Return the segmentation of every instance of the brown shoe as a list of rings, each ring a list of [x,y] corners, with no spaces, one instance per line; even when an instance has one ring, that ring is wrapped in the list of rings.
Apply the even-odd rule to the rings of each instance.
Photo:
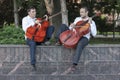
[[[60,75],[65,75],[71,73],[72,73],[76,70],[76,66],[75,67],[74,65],[70,67],[65,71]]]

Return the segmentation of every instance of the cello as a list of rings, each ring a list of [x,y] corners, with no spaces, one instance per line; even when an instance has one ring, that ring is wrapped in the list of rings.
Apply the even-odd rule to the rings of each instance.
[[[37,18],[37,20],[39,20],[41,25],[36,24],[33,26],[28,27],[25,35],[28,37],[26,38],[33,40],[37,42],[43,42],[45,38],[46,34],[46,31],[50,23],[48,23],[50,22],[44,19],[47,17],[42,17],[44,18]]]
[[[36,24],[33,26],[29,26],[31,27],[27,28],[26,34],[24,34],[28,37],[26,38],[33,40],[37,42],[43,42],[45,38],[46,34],[46,31],[49,25],[50,25],[49,21],[45,20],[46,18],[46,16],[45,16],[41,18],[37,18],[37,20],[39,20],[41,24],[41,26]],[[48,14],[47,13],[47,18],[50,19],[60,14],[62,12],[59,12],[51,16]]]
[[[64,45],[64,47],[69,48],[75,48],[78,42],[81,38],[82,36],[90,32],[90,23],[89,25],[88,20],[84,21],[78,21],[75,26],[80,26],[78,27],[73,28],[75,29],[75,31],[71,30],[67,30],[61,33],[59,38],[60,42],[60,43]],[[96,16],[99,16],[101,14],[96,14],[92,16],[92,18]]]

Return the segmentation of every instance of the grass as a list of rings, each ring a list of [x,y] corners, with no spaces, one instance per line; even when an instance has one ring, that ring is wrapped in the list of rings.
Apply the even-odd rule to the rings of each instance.
[[[113,35],[113,32],[104,32],[100,33],[99,31],[96,33],[101,34],[105,35],[105,34],[109,35]],[[119,32],[115,32],[114,34],[116,35],[120,35],[120,30]]]
[[[120,38],[114,38],[116,39],[110,38],[91,38],[89,44],[120,44]],[[55,44],[55,39],[54,38],[49,41],[53,44]]]
[[[120,44],[120,38],[114,38],[116,39],[110,38],[93,38],[90,40],[90,44]]]

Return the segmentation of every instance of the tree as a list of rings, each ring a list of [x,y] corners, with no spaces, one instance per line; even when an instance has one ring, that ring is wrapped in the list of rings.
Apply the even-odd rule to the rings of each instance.
[[[5,0],[0,0],[0,4],[2,4],[4,1]]]
[[[46,6],[47,12],[51,15],[53,12],[54,7],[53,0],[44,0]]]
[[[66,1],[64,0],[60,0],[61,6],[62,18],[62,23],[68,25],[68,12],[66,6]]]
[[[18,8],[16,0],[13,0],[14,8],[14,22],[17,29],[19,25],[19,23],[18,12]]]
[[[68,12],[66,6],[66,0],[44,0],[47,11],[50,15],[55,16],[51,18],[50,19],[51,25],[52,23],[55,27],[55,34],[56,32],[58,29],[58,28],[61,24],[62,23],[68,25]]]

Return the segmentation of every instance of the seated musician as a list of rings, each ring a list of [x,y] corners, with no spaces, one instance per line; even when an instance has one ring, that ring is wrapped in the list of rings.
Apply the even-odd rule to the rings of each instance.
[[[30,49],[30,58],[32,67],[32,71],[33,69],[35,72],[36,68],[36,60],[35,56],[36,52],[36,45],[40,44],[41,42],[45,42],[49,41],[54,31],[54,27],[52,26],[48,26],[50,25],[46,26],[46,23],[43,27],[43,23],[48,21],[48,18],[45,14],[45,18],[46,17],[43,21],[42,23],[41,20],[38,18],[36,18],[36,11],[35,7],[31,7],[33,6],[29,7],[28,11],[27,9],[28,15],[22,19],[22,27],[25,33],[25,37],[27,45],[29,45]],[[29,33],[31,33],[30,30],[30,28],[32,32],[33,30],[31,29],[36,27],[39,27],[38,28],[38,31],[37,28],[36,29],[37,31],[32,34]],[[41,35],[45,34],[44,35],[46,36],[39,37],[39,35]],[[39,34],[37,37],[35,36],[38,34]],[[34,40],[37,39],[37,41]],[[38,40],[39,38],[40,40],[41,41]],[[35,39],[32,39],[33,38]],[[44,39],[41,39],[42,38]]]
[[[93,21],[91,17],[88,16],[88,14],[89,12],[87,7],[86,6],[82,6],[80,9],[80,17],[77,17],[74,21],[70,26],[69,28],[67,25],[63,24],[59,27],[60,29],[59,28],[57,33],[56,31],[57,35],[56,33],[56,38],[57,42],[56,45],[59,45],[60,43],[60,34],[65,31],[68,30],[74,30],[72,31],[76,32],[75,28],[78,27],[85,27],[83,26],[76,26],[77,22],[82,21],[86,21],[87,19],[90,27],[90,28],[89,32],[81,37],[77,44],[75,48],[75,53],[73,57],[72,66],[71,64],[70,68],[68,68],[65,72],[61,73],[64,75],[74,71],[75,69],[76,71],[76,66],[78,65],[80,57],[84,48],[86,47],[84,46],[87,46],[89,42],[91,35],[94,37],[97,33],[96,26],[95,22]]]

